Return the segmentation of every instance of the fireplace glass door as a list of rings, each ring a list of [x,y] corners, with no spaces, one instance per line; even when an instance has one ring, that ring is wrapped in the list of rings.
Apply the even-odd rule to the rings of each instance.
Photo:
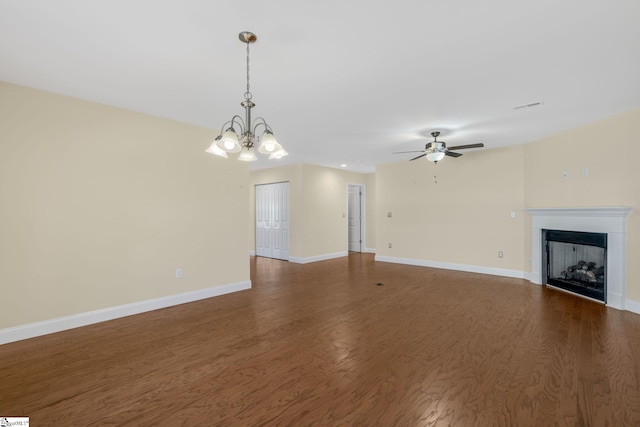
[[[601,301],[606,302],[606,245],[607,235],[602,233],[591,233],[551,230],[543,230],[543,236],[547,267],[547,279],[545,283]]]

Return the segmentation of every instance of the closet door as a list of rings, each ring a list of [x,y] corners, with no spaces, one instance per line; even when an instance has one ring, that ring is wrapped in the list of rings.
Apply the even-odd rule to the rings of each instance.
[[[273,205],[272,230],[272,257],[278,259],[289,260],[289,184],[286,182],[284,183],[273,184],[273,197],[274,201]]]
[[[256,185],[255,189],[256,205],[256,256],[272,257],[272,245],[271,212],[270,214],[273,189],[270,185]]]
[[[270,184],[256,185],[256,255],[261,256],[286,260],[289,260],[289,187],[288,182]]]

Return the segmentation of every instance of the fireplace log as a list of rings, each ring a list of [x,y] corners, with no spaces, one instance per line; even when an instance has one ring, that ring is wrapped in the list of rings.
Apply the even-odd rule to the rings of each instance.
[[[565,270],[561,272],[561,277],[567,280],[575,280],[583,282],[588,282],[592,283],[604,281],[604,267],[596,267],[596,262],[591,262],[579,261],[576,265],[568,266]]]

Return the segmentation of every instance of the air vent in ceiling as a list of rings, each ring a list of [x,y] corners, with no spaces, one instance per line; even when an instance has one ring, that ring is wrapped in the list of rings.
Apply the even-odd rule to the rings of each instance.
[[[528,103],[520,105],[513,107],[514,110],[524,109],[529,108],[536,107],[541,105],[544,103],[541,101],[536,101],[534,102]]]

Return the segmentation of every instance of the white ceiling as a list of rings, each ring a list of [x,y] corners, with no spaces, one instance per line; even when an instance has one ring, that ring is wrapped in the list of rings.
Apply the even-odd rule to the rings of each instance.
[[[245,89],[245,45],[238,40],[240,30],[256,32],[259,41],[251,46],[251,89],[255,103],[254,116],[263,116],[291,156],[275,161],[259,160],[252,168],[304,162],[333,167],[346,163],[351,171],[372,172],[377,164],[409,160],[412,155],[391,155],[393,151],[422,150],[430,132],[438,129],[449,146],[483,142],[488,149],[528,142],[640,106],[640,0],[376,0],[271,1],[239,0],[0,0],[0,80],[63,94],[216,129],[235,114],[243,114],[240,105]],[[515,111],[514,106],[542,100],[543,106]],[[205,149],[209,141],[196,141]]]

